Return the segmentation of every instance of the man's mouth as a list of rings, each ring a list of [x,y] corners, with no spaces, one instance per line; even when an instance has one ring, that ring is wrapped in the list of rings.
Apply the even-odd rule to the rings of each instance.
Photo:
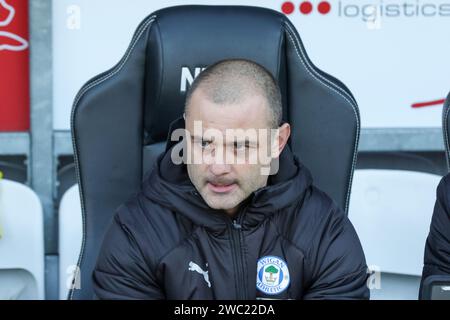
[[[237,184],[236,183],[226,184],[212,182],[208,182],[207,185],[210,190],[216,193],[228,193],[234,190],[237,186]]]

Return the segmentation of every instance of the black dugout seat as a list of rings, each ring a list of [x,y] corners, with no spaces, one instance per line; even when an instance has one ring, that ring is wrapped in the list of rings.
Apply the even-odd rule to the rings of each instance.
[[[69,299],[90,299],[93,295],[91,280],[92,272],[104,232],[117,207],[139,189],[142,177],[164,146],[170,123],[183,114],[186,86],[201,69],[219,60],[230,58],[243,58],[255,61],[268,69],[279,82],[283,96],[283,116],[292,126],[291,148],[311,171],[316,185],[328,193],[344,211],[348,208],[353,172],[356,161],[360,127],[358,107],[350,91],[339,81],[315,67],[307,55],[298,33],[290,21],[281,13],[266,8],[238,6],[206,6],[191,5],[165,8],[152,13],[139,25],[123,58],[111,69],[93,78],[83,86],[74,101],[71,123],[77,177],[80,188],[83,222],[83,241],[79,260],[81,289],[70,290]],[[350,65],[352,61],[341,61]]]

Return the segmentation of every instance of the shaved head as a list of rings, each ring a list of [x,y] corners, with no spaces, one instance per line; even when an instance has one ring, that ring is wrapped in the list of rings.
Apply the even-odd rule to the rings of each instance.
[[[198,75],[187,92],[185,108],[185,127],[187,156],[200,161],[188,161],[186,165],[190,180],[210,208],[225,210],[228,215],[232,216],[236,214],[241,203],[251,195],[254,191],[267,185],[269,170],[262,170],[276,168],[277,160],[290,136],[290,125],[286,123],[281,124],[282,110],[280,89],[272,75],[263,67],[252,61],[240,59],[233,59],[220,61],[211,65]]]
[[[192,95],[198,88],[210,100],[216,104],[221,105],[227,105],[237,104],[249,97],[257,95],[262,96],[266,102],[266,110],[268,117],[268,125],[272,128],[276,128],[280,125],[282,116],[282,106],[280,89],[273,76],[262,66],[252,61],[243,59],[230,59],[220,61],[206,68],[193,82],[187,93],[185,107],[185,113],[188,114]]]

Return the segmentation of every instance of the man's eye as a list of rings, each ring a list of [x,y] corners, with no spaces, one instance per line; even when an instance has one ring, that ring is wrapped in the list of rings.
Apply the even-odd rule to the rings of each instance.
[[[249,147],[248,143],[242,142],[235,142],[234,144],[234,148],[237,150],[242,150],[246,148],[250,148]]]
[[[210,141],[202,140],[200,143],[201,147],[204,149],[210,146],[211,144],[211,142]]]

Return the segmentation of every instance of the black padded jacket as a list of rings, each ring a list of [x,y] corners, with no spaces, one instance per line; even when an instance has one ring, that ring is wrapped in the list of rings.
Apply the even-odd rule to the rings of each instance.
[[[141,190],[118,208],[104,239],[93,275],[95,297],[102,299],[256,299],[260,298],[281,299],[368,299],[367,270],[364,254],[355,230],[345,214],[326,194],[313,186],[310,173],[286,146],[280,157],[279,172],[269,178],[267,186],[256,191],[242,204],[240,210],[233,220],[223,212],[209,208],[189,179],[185,165],[176,165],[170,159],[170,148],[161,156],[143,181]]]

